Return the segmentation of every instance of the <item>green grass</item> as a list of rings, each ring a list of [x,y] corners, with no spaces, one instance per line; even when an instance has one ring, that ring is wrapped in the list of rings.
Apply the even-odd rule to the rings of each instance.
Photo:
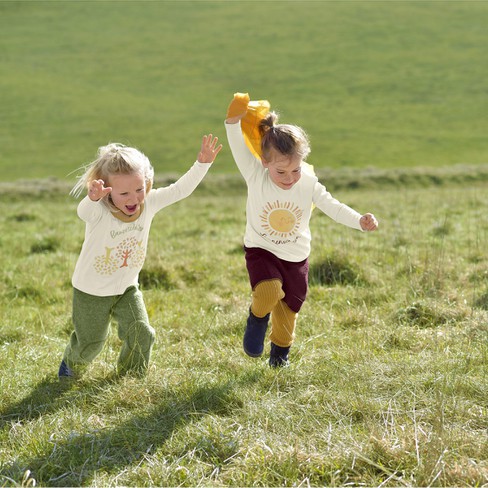
[[[310,133],[313,151],[310,160],[317,168],[388,168],[487,163],[485,92],[488,3],[471,1],[433,2],[231,1],[90,2],[0,1],[0,46],[2,70],[0,81],[0,163],[3,181],[53,176],[64,179],[73,170],[94,157],[97,147],[113,140],[141,148],[150,157],[159,173],[181,172],[196,156],[201,135],[209,131],[224,137],[222,122],[228,103],[235,91],[249,91],[254,98],[267,98],[282,114],[283,121],[301,125]],[[230,153],[227,147],[219,158],[216,171],[234,171]]]
[[[488,354],[487,179],[486,59],[488,4],[484,2],[237,1],[86,2],[0,1],[0,167],[2,171],[0,193],[0,486],[486,486],[488,482]],[[196,194],[156,216],[140,281],[157,338],[149,373],[143,380],[114,376],[119,344],[114,328],[101,355],[72,389],[57,384],[57,368],[71,329],[71,276],[85,232],[76,215],[76,201],[66,196],[75,179],[69,173],[94,157],[97,147],[113,140],[138,147],[150,157],[163,184],[185,171],[196,156],[202,133],[224,134],[222,119],[234,91],[249,91],[253,98],[268,98],[286,122],[302,125],[312,137],[311,162],[335,196],[361,211],[373,211],[380,220],[380,232],[366,235],[336,225],[316,210],[312,221],[313,241],[309,297],[301,312],[289,369],[273,371],[264,359],[252,360],[242,353],[241,341],[250,295],[241,244],[244,222],[245,192],[227,146]]]
[[[149,373],[145,379],[117,378],[113,373],[120,345],[114,328],[104,349],[79,383],[68,389],[57,384],[57,368],[70,331],[71,275],[85,232],[75,214],[76,202],[54,191],[32,195],[2,190],[0,200],[0,275],[0,370],[0,486],[86,486],[485,486],[488,481],[488,340],[487,196],[483,180],[468,185],[440,179],[436,187],[384,185],[380,188],[348,189],[348,179],[337,192],[333,183],[343,175],[331,173],[328,183],[335,196],[362,211],[373,210],[380,220],[380,232],[365,235],[337,225],[315,210],[312,221],[313,241],[309,296],[300,315],[289,369],[270,370],[265,359],[251,360],[242,352],[241,341],[250,295],[241,244],[244,222],[245,191],[242,184],[224,185],[219,178],[210,179],[189,198],[160,213],[154,220],[147,259],[140,277],[148,310],[157,337]]]

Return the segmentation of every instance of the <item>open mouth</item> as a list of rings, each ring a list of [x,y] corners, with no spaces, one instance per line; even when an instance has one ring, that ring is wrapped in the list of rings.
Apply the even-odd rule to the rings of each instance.
[[[132,213],[136,212],[136,211],[138,207],[137,205],[127,205],[126,207],[127,213],[133,214]]]

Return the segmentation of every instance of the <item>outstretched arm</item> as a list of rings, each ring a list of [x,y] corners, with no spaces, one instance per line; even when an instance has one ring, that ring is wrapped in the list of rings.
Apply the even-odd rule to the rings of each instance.
[[[218,145],[218,137],[213,138],[212,134],[203,136],[202,143],[197,159],[200,163],[204,163],[209,164],[213,162],[218,154],[222,148],[222,144]]]

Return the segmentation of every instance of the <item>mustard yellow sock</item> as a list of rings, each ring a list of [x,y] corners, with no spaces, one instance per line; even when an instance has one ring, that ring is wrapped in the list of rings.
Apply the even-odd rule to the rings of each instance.
[[[263,281],[257,284],[252,293],[252,297],[251,312],[257,317],[261,318],[270,313],[279,301],[284,297],[284,293],[282,289],[282,284],[280,280],[276,279]]]
[[[293,342],[296,323],[297,313],[291,310],[283,300],[280,300],[275,306],[272,311],[271,318],[272,325],[270,337],[271,342],[281,347],[289,347]]]

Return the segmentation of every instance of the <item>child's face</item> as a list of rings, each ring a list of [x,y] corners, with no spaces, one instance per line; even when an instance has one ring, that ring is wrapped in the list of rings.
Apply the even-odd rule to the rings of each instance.
[[[270,148],[268,159],[262,158],[262,163],[265,168],[267,168],[272,181],[279,187],[285,190],[291,189],[299,180],[301,176],[301,158],[297,156],[293,156],[285,155],[273,148]]]
[[[112,189],[110,195],[114,206],[128,216],[132,216],[140,211],[140,206],[144,201],[146,193],[145,188],[145,181],[143,175],[136,173],[132,174],[121,174],[111,175],[108,182]]]

